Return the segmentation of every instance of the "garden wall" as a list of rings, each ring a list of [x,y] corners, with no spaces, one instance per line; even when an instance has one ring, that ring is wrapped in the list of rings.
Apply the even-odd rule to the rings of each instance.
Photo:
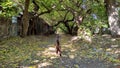
[[[9,19],[7,19],[3,17],[1,17],[0,20],[0,38],[4,38],[8,36],[9,36],[9,31],[11,20]]]

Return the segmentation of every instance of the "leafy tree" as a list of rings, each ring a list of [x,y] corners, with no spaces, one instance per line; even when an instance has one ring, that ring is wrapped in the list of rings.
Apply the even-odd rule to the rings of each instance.
[[[68,0],[64,1],[61,1],[60,3],[61,7],[56,9],[58,10],[57,11],[59,15],[59,18],[57,19],[61,19],[54,25],[56,26],[60,24],[63,24],[65,26],[62,28],[63,27],[59,27],[64,31],[68,33],[72,35],[73,33],[74,35],[74,30],[76,34],[79,26],[83,21],[84,17],[86,17],[86,15],[91,13],[91,11],[90,7],[88,7],[88,5],[84,5],[87,6],[87,7],[86,8],[82,6],[86,3],[88,3],[86,0],[85,2],[81,0]],[[67,31],[65,31],[63,28],[65,27],[66,27]],[[91,1],[90,3],[92,3]]]
[[[26,7],[24,5],[25,1],[23,0],[5,0],[0,2],[0,10],[1,12],[0,12],[1,16],[5,16],[10,17],[19,13],[19,12],[23,12],[23,19],[22,17],[23,28],[22,35],[25,36],[26,36],[29,25],[29,21],[32,17],[36,18],[40,17],[45,19],[50,25],[54,27],[59,28],[65,32],[66,33],[73,35],[73,34],[77,34],[78,29],[84,27],[89,33],[90,31],[94,32],[95,29],[96,31],[96,28],[100,28],[98,29],[104,28],[102,27],[108,28],[108,24],[109,21],[109,24],[112,35],[116,35],[119,34],[119,16],[118,11],[116,6],[119,6],[119,0],[112,1],[104,0],[91,0],[93,1],[85,0],[49,0],[51,1],[45,0],[30,0],[29,3],[26,3],[27,7],[27,10]],[[115,21],[117,25],[110,25],[114,22],[112,21],[115,20]],[[115,12],[116,14],[112,16],[111,17],[112,12]],[[107,23],[107,16],[108,15],[108,21]],[[107,9],[107,15],[106,16],[106,11]],[[110,18],[111,18],[114,20],[109,19]],[[114,8],[111,7],[114,6]],[[110,11],[108,11],[109,10],[110,8]],[[87,30],[91,30],[89,31]]]
[[[84,20],[82,26],[83,26],[88,29],[91,30],[92,33],[96,33],[96,29],[97,31],[97,33],[101,33],[102,28],[108,28],[107,17],[106,12],[106,8],[104,6],[104,1],[102,0],[100,1],[92,1],[94,2],[91,7],[92,11],[91,10],[91,14],[87,15],[87,16]],[[100,31],[97,30],[98,28],[99,30]]]

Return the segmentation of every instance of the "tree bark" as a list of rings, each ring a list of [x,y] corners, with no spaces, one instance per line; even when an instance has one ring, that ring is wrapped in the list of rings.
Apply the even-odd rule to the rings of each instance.
[[[118,10],[116,4],[116,0],[105,0],[105,5],[108,17],[108,21],[109,23],[110,29],[112,36],[117,37],[115,36],[120,36],[120,26],[119,15]]]
[[[27,35],[29,24],[29,18],[28,13],[29,15],[28,10],[30,2],[30,0],[25,0],[25,8],[23,14],[22,21],[21,21],[23,25],[22,28],[22,37],[25,37]]]

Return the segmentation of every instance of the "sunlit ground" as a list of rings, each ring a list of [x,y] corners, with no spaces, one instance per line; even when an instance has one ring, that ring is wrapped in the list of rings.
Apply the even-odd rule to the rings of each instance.
[[[60,43],[62,50],[62,57],[59,57],[55,52],[55,35],[44,37],[46,36],[31,36],[24,38],[17,37],[13,37],[6,39],[2,40],[0,43],[0,68],[38,68],[111,68],[115,68],[115,66],[119,66],[120,64],[120,39],[118,38],[115,39],[110,37],[111,36],[97,36],[93,37],[91,42],[87,41],[81,39],[76,41],[77,40],[71,39],[74,38],[68,35],[61,35],[60,39]]]

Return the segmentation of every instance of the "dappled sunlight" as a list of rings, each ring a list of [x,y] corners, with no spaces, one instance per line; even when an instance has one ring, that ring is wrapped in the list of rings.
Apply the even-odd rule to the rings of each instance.
[[[48,62],[44,62],[37,65],[39,66],[36,68],[46,68],[48,66],[52,65],[52,63]]]
[[[69,58],[74,59],[75,57],[75,55],[69,55]]]
[[[36,63],[40,62],[38,61],[40,60],[34,60],[31,62]]]
[[[107,54],[109,52],[111,54],[116,54],[116,57],[119,53],[120,55],[120,50],[119,45],[110,45],[112,46],[106,49]]]
[[[92,43],[92,38],[88,36],[85,36],[84,39],[89,42]]]
[[[55,47],[50,47],[47,49],[54,52],[56,50]]]
[[[116,49],[117,50],[113,53],[117,54],[120,54],[120,49]]]
[[[119,45],[111,45],[111,48],[115,48],[119,47]]]
[[[111,39],[112,42],[113,40],[113,42],[117,40],[115,39]]]
[[[72,46],[71,45],[73,44],[67,44],[65,45],[60,45],[63,47],[71,48]]]
[[[78,49],[71,49],[71,52],[74,52]]]
[[[49,57],[52,56],[56,56],[55,47],[49,47],[45,49],[46,50],[42,52],[42,55],[49,56]]]

